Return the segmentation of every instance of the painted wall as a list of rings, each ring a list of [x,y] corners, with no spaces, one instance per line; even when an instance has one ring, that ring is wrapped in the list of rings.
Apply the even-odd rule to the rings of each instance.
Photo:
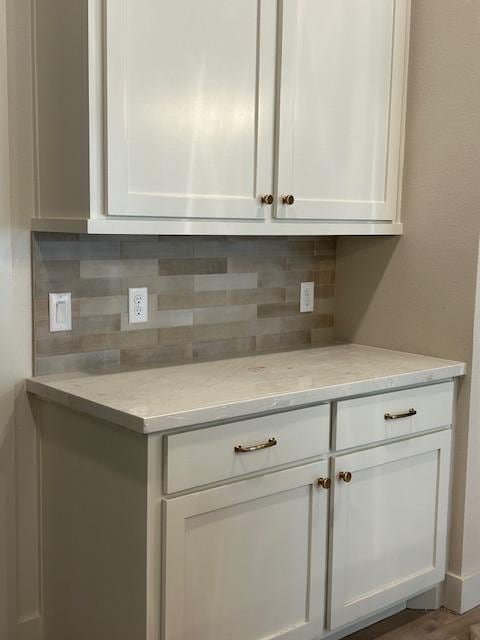
[[[471,370],[477,277],[477,260],[480,223],[480,3],[469,0],[414,0],[413,4],[406,142],[406,157],[402,212],[406,233],[402,239],[339,239],[337,258],[337,337],[362,343],[467,361]],[[472,419],[470,392],[472,377],[471,371],[460,387],[455,448],[455,469],[453,493],[450,571],[463,577],[480,570],[480,503],[473,496],[473,486],[478,491],[480,472],[479,424]]]
[[[478,64],[480,57],[480,4],[475,0],[413,0],[412,45],[407,132],[404,202],[405,237],[401,239],[340,239],[338,246],[337,324],[339,337],[366,343],[472,361],[478,242],[480,227],[480,86]],[[18,617],[18,639],[40,638],[38,542],[36,490],[36,442],[21,381],[31,372],[29,243],[28,222],[34,208],[30,28],[30,0],[0,0],[0,209],[0,289],[3,303],[11,294],[12,277],[16,288],[16,306],[18,313],[13,324],[8,304],[0,304],[0,337],[8,331],[14,339],[0,342],[0,522],[10,524],[0,528],[0,639],[11,638]],[[461,385],[457,433],[451,570],[463,576],[479,570],[478,546],[480,518],[478,501],[480,441],[480,408],[475,394],[470,398],[471,376]],[[10,131],[11,166],[10,173],[11,200],[8,195],[8,165],[5,48],[5,9],[8,19]],[[18,552],[15,572],[14,505],[14,421],[16,437]],[[478,376],[480,354],[475,352],[473,376]],[[480,318],[477,312],[476,336],[480,337]]]
[[[15,619],[15,561],[15,545],[14,426],[14,388],[12,372],[8,365],[13,354],[10,344],[0,344],[2,356],[0,363],[0,550],[0,640],[6,640],[12,635]],[[6,16],[4,0],[0,0],[0,293],[2,300],[0,307],[0,336],[11,335],[12,329],[10,307],[12,296],[12,268],[9,179],[8,132],[8,114],[7,93],[3,90],[7,82],[6,53]]]
[[[16,518],[9,513],[7,530],[13,536],[16,528],[16,554],[13,542],[7,546],[9,574],[8,583],[8,609],[10,629],[8,640],[35,640],[41,637],[39,581],[38,483],[37,452],[34,427],[24,387],[24,379],[32,373],[32,348],[30,238],[29,225],[34,206],[33,183],[33,124],[31,58],[30,0],[0,0],[0,23],[6,26],[6,40],[0,39],[0,59],[3,65],[0,83],[0,99],[2,103],[0,123],[3,132],[6,126],[6,101],[8,95],[8,119],[9,143],[2,137],[0,167],[0,220],[0,289],[2,297],[0,308],[0,421],[0,443],[0,477],[8,470],[8,486],[16,497]],[[6,549],[0,532],[0,576],[5,567],[1,549]],[[4,619],[1,609],[3,599],[0,593],[0,630]],[[0,523],[5,522],[0,499]],[[13,450],[13,433],[15,437],[15,450]]]

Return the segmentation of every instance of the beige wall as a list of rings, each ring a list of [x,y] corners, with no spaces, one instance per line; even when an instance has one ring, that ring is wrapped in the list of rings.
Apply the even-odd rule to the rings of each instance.
[[[472,355],[480,215],[480,3],[476,0],[413,0],[403,211],[405,234],[401,239],[339,239],[337,273],[337,337],[362,343],[462,360],[471,364]],[[480,570],[480,552],[477,542],[480,538],[480,503],[471,496],[472,478],[479,478],[475,467],[480,467],[480,447],[466,446],[473,437],[477,440],[478,424],[469,420],[471,374],[461,386],[457,420],[451,551],[451,570],[461,576]]]
[[[13,353],[11,345],[2,341],[0,348],[1,355],[0,364],[0,640],[7,640],[12,636],[15,620],[15,536],[14,437],[14,407],[13,376],[9,366]],[[2,301],[0,305],[0,336],[10,335],[12,330],[11,317],[9,310],[12,298],[12,267],[10,213],[8,137],[8,111],[6,85],[7,79],[6,56],[6,17],[4,0],[0,0],[0,295]]]
[[[463,540],[459,540],[458,544],[462,543],[463,552],[462,557],[462,574],[468,576],[478,572],[480,565],[480,503],[479,498],[480,476],[480,395],[479,391],[480,387],[480,297],[479,293],[480,277],[480,260],[479,260],[477,280],[477,287],[474,332],[471,377],[471,386],[470,409],[468,436],[468,450],[461,453],[465,454],[465,463],[463,459],[459,464],[466,466],[466,479],[464,509],[464,523]]]
[[[480,224],[480,2],[476,0],[413,0],[411,72],[410,76],[404,199],[405,236],[401,239],[341,239],[338,246],[338,336],[367,343],[471,361],[474,320],[477,249]],[[33,174],[30,30],[30,0],[0,0],[0,294],[0,337],[12,332],[16,340],[0,342],[0,523],[9,522],[9,527],[0,526],[0,640],[11,637],[18,616],[18,639],[39,638],[38,561],[38,539],[36,503],[36,444],[21,380],[30,374],[30,306],[28,221],[33,209]],[[478,549],[480,510],[478,504],[480,431],[477,427],[480,411],[474,394],[471,407],[468,378],[461,391],[457,435],[452,570],[465,575],[480,568]],[[10,132],[11,142],[11,205],[8,194],[8,163],[4,25],[5,3],[8,11]],[[18,560],[15,572],[14,505],[14,420],[17,440]],[[7,303],[13,280],[16,287],[16,308],[20,310],[14,322]],[[18,612],[14,602],[18,593]],[[480,338],[479,313],[477,334]]]
[[[12,364],[15,383],[16,439],[17,519],[17,606],[18,640],[33,640],[41,636],[39,582],[40,578],[39,557],[38,478],[36,434],[23,382],[32,372],[32,307],[31,298],[30,222],[34,208],[34,156],[32,78],[31,0],[7,0],[9,94],[10,120],[11,211],[13,273],[17,313],[15,319],[14,345],[15,358]]]
[[[4,598],[0,587],[0,639],[4,640],[2,624],[8,619],[10,626],[8,640],[36,640],[41,635],[39,585],[38,486],[37,451],[34,428],[24,387],[24,379],[31,374],[32,351],[30,238],[29,225],[34,207],[33,184],[33,135],[31,59],[30,0],[0,0],[0,25],[6,24],[6,41],[0,37],[0,58],[2,65],[0,75],[0,128],[2,132],[0,150],[0,289],[2,297],[0,308],[0,524],[0,585],[5,570],[2,553],[7,553],[8,583],[4,583],[9,598]],[[3,615],[2,607],[7,602],[8,618]],[[9,145],[4,135],[8,125]],[[16,496],[16,511],[13,510],[13,496]],[[4,531],[8,531],[9,539],[2,538]],[[5,499],[9,510],[5,516]],[[8,123],[6,109],[8,96]]]

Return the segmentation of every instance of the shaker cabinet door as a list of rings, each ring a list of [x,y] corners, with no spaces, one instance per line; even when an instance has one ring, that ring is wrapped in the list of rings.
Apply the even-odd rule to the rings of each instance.
[[[164,501],[166,524],[164,628],[164,640],[309,640],[320,637],[324,628],[325,573],[328,491],[317,485],[317,479],[327,474],[328,462],[320,462]]]
[[[177,218],[226,218],[249,219],[263,218],[267,208],[261,202],[261,195],[272,194],[274,110],[277,8],[275,0],[243,0],[239,2],[215,0],[106,0],[107,172],[107,208],[110,215],[151,216]]]
[[[277,217],[297,219],[388,221],[395,220],[400,182],[404,90],[405,84],[410,0],[280,0],[281,22],[281,64],[279,97],[278,198]],[[284,196],[293,197],[284,204]]]
[[[447,516],[449,464],[451,431],[437,433],[334,458],[333,489],[333,520],[331,547],[329,627],[335,629],[401,601],[444,580]]]

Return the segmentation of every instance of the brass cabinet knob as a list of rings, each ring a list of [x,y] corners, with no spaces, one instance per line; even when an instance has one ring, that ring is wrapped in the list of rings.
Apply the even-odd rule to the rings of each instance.
[[[350,483],[352,479],[352,473],[350,472],[345,472],[341,471],[343,472],[339,472],[338,477],[339,480],[342,480],[347,483]]]
[[[273,204],[274,198],[272,194],[266,194],[261,197],[261,200],[262,204],[271,205]]]
[[[317,485],[325,489],[330,489],[331,485],[331,480],[328,478],[319,478],[317,482]]]
[[[295,201],[295,199],[293,195],[287,195],[282,198],[284,205],[293,205]]]

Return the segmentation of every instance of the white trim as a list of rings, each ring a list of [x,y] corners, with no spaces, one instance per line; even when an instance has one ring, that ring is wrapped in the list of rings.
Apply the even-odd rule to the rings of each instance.
[[[104,214],[105,208],[105,177],[104,140],[105,136],[104,125],[104,50],[103,29],[105,5],[94,0],[88,0],[88,72],[89,82],[88,91],[89,113],[89,150],[90,214],[93,219]]]
[[[457,613],[462,614],[480,605],[480,572],[463,577],[455,574],[451,572],[447,572],[446,576],[444,593],[443,598],[443,605],[449,609]]]
[[[163,235],[260,236],[329,236],[345,235],[368,236],[372,235],[395,236],[402,235],[404,226],[400,223],[374,222],[336,222],[332,221],[310,222],[270,221],[246,222],[219,220],[164,220],[104,217],[93,219],[81,218],[75,219],[53,218],[33,218],[31,225],[32,231],[98,234]]]
[[[397,189],[396,200],[396,207],[395,222],[401,222],[401,217],[403,190],[403,181],[405,158],[405,141],[406,125],[409,69],[410,51],[411,15],[411,0],[407,0],[406,12],[406,23],[404,49],[403,89],[402,95],[401,118],[399,146],[399,151],[398,174],[396,180]]]

